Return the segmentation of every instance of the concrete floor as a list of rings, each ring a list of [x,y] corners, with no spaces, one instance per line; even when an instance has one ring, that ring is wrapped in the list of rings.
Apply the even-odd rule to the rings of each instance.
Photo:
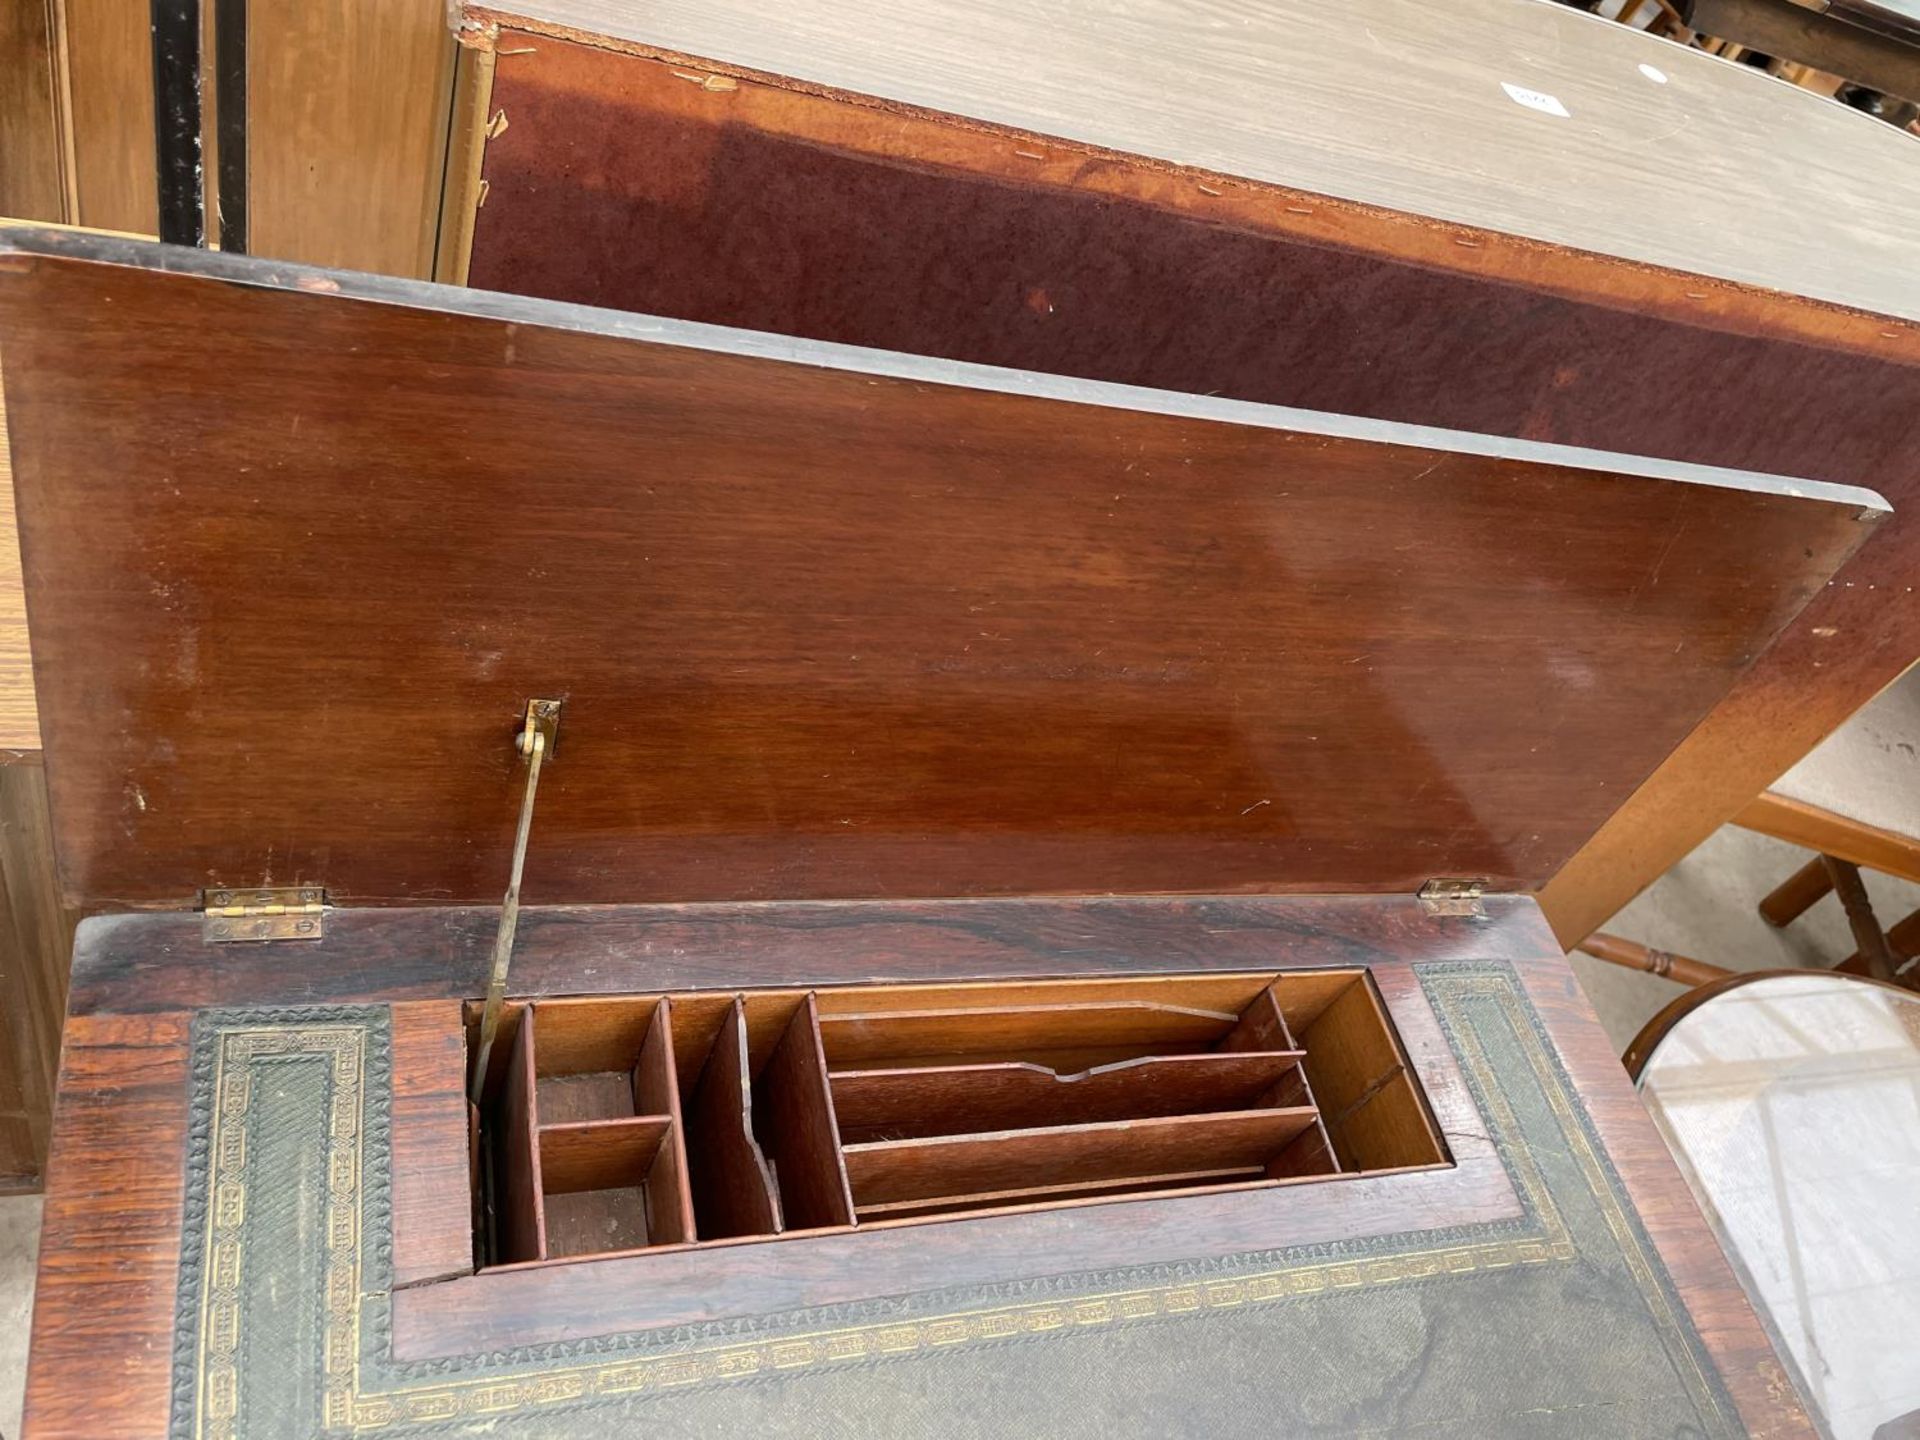
[[[19,1436],[28,1329],[40,1227],[41,1201],[38,1196],[0,1198],[0,1437]]]
[[[1604,927],[1627,938],[1737,970],[1832,965],[1855,948],[1836,900],[1828,896],[1784,932],[1769,928],[1754,911],[1758,899],[1807,859],[1809,852],[1731,827],[1719,831]],[[18,1437],[28,1320],[40,1217],[38,1198],[0,1199],[0,1437]],[[1616,1049],[1623,1049],[1647,1019],[1682,990],[1673,983],[1576,955],[1572,961]],[[1869,874],[1866,883],[1884,925],[1920,907],[1920,886]]]
[[[1786,929],[1774,930],[1756,914],[1757,901],[1812,856],[1809,851],[1729,826],[1714,834],[1603,927],[1608,933],[1738,971],[1802,967],[1829,968],[1856,949],[1838,900],[1829,894]],[[1672,982],[1575,954],[1571,961],[1617,1051],[1624,1049],[1647,1019],[1685,988]],[[1920,885],[1869,872],[1862,872],[1879,921],[1887,927],[1920,907]]]

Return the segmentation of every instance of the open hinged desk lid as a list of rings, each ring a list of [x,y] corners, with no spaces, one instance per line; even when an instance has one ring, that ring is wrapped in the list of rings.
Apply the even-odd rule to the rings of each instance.
[[[529,904],[1103,892],[1412,891],[1441,876],[1535,889],[1627,798],[1868,532],[1885,505],[1855,489],[960,364],[58,232],[0,233],[0,332],[39,697],[63,886],[76,906],[179,907],[215,886],[318,885],[335,904],[494,902],[504,884],[524,771],[511,744],[531,697],[564,700],[556,750],[543,775],[525,886]]]

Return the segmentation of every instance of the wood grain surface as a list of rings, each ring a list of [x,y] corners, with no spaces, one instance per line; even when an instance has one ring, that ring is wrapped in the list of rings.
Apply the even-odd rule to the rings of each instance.
[[[190,1014],[176,1013],[70,1021],[66,1030],[59,1105],[43,1213],[25,1399],[26,1431],[30,1436],[144,1440],[167,1432],[170,1409],[173,1311],[180,1251],[188,1097]]]
[[[32,673],[10,457],[11,451],[4,390],[4,353],[0,351],[0,756],[39,752],[40,734]]]
[[[717,992],[725,1010],[733,992],[795,986],[807,977],[852,976],[883,991],[890,980],[1004,981],[1041,975],[1083,982],[1146,968],[1184,975],[1267,971],[1282,965],[1340,969],[1411,953],[1432,961],[1523,959],[1555,948],[1536,905],[1521,896],[1489,896],[1479,917],[1435,916],[1409,896],[1089,898],[1041,903],[1019,900],[766,905],[530,907],[522,912],[511,973],[512,989],[520,995],[600,997],[656,991],[663,985]],[[283,945],[240,942],[222,946],[220,965],[193,963],[206,952],[202,918],[188,913],[89,917],[78,930],[69,1005],[72,1014],[157,1013],[175,1009],[270,1004],[284,991],[286,952]],[[390,1003],[467,998],[483,994],[500,911],[489,906],[334,912],[323,939],[302,946],[304,998],[312,1004],[375,995]],[[540,1009],[603,1010],[605,1000],[544,1002]],[[1229,990],[1249,1002],[1260,981],[1235,980]],[[686,1053],[675,1046],[683,1088],[691,1083]],[[1329,989],[1343,991],[1351,978],[1342,974]]]
[[[1897,98],[1920,99],[1920,46],[1910,28],[1905,35],[1886,34],[1882,28],[1850,22],[1861,17],[1847,14],[1843,6],[1811,5],[1792,0],[1693,0],[1686,13],[1690,28],[1761,53],[1846,77],[1847,81]]]
[[[59,0],[65,29],[73,165],[74,223],[99,229],[150,235],[157,231],[152,42],[148,12],[123,0]]]
[[[753,1129],[754,1106],[743,1009],[737,998],[703,1069],[695,1081],[685,1115],[687,1130],[686,1144],[697,1231],[703,1240],[741,1236],[774,1236],[783,1229],[780,1196],[771,1167]]]
[[[1867,824],[1789,795],[1765,792],[1742,810],[1735,821],[1741,826],[1814,851],[1920,883],[1920,836]]]
[[[841,1136],[849,1143],[890,1138],[906,1138],[1226,1110],[1252,1105],[1298,1066],[1299,1051],[1282,1051],[1149,1057],[1121,1062],[1068,1076],[1037,1065],[1015,1062],[847,1072],[832,1075],[832,1096]]]
[[[1448,1152],[1440,1130],[1424,1102],[1404,1052],[1393,1042],[1393,1027],[1374,985],[1362,981],[1349,986],[1310,1024],[1299,1027],[1297,1040],[1306,1052],[1304,1067],[1326,1132],[1343,1169],[1368,1171],[1436,1161]]]
[[[7,83],[0,87],[0,216],[55,222],[69,220],[67,136],[62,93],[64,80],[56,0],[20,0],[0,9],[0,73],[7,75]]]
[[[1481,875],[1503,889],[1540,883],[1636,787],[1870,530],[1878,505],[1866,492],[814,345],[84,238],[12,232],[1,308],[49,770],[67,892],[92,904],[180,905],[201,885],[316,882],[346,902],[471,901],[500,889],[518,797],[511,738],[529,695],[567,696],[563,730],[541,797],[526,892],[543,902],[1121,891],[1413,890],[1433,875]],[[341,725],[376,724],[382,740],[338,764]],[[218,391],[218,410],[175,400]]]
[[[1912,274],[1920,264],[1920,148],[1890,127],[1743,69],[1584,14],[1523,0],[1481,0],[1438,8],[1375,0],[1330,6],[1307,0],[1112,0],[1037,8],[1008,0],[930,0],[907,7],[884,0],[799,0],[771,12],[749,0],[526,0],[466,9],[473,20],[565,35],[587,35],[1231,177],[1274,184],[1919,320]],[[1504,85],[1553,96],[1564,115],[1519,103]],[[1674,165],[1671,146],[1684,143],[1694,165]]]
[[[893,1065],[913,1057],[940,1056],[959,1058],[1106,1046],[1205,1048],[1222,1039],[1235,1025],[1235,1015],[1132,1000],[1102,1002],[993,1006],[955,1010],[905,1010],[826,1015],[821,1026],[827,1060],[834,1069]]]
[[[1885,486],[1901,508],[1915,495],[1903,457],[1920,438],[1920,330],[1884,315],[1838,310],[1782,271],[1753,286],[1707,278],[1766,251],[1749,241],[1783,212],[1833,229],[1820,243],[1850,264],[1885,252],[1852,229],[1873,211],[1802,206],[1804,168],[1777,173],[1777,150],[1749,153],[1759,129],[1696,117],[1731,166],[1769,191],[1758,221],[1722,231],[1693,224],[1701,196],[1613,217],[1641,232],[1668,268],[1652,268],[1596,231],[1574,249],[1506,234],[1479,171],[1508,161],[1502,150],[1454,186],[1463,203],[1454,222],[1363,203],[1370,163],[1320,184],[1278,167],[1272,183],[1090,145],[743,70],[730,54],[650,60],[647,45],[572,44],[535,29],[501,30],[494,100],[512,125],[485,141],[489,204],[476,216],[475,275],[503,288],[1086,374]],[[1910,579],[1920,560],[1920,526],[1891,524],[1541,894],[1562,940],[1574,943],[1778,777],[1920,653],[1920,612]],[[1671,167],[1649,152],[1601,147],[1519,178],[1549,225],[1623,165],[1672,184]],[[1345,15],[1287,13],[1314,36],[1289,62],[1310,67],[1350,104],[1377,108],[1377,67],[1328,33]],[[1674,47],[1529,3],[1518,19],[1572,42],[1620,45],[1659,69]],[[1787,115],[1817,102],[1746,70],[1680,52],[1701,77]],[[1496,50],[1459,48],[1452,32],[1424,37],[1423,62],[1470,71]],[[1454,23],[1400,6],[1369,34]],[[1714,376],[1711,407],[1691,384],[1648,388],[1644,374]],[[1513,5],[1475,3],[1465,36]],[[1861,153],[1835,137],[1834,164],[1851,169]],[[1529,64],[1572,64],[1559,49],[1529,52]],[[1105,91],[1092,87],[1073,102],[1099,112]],[[887,225],[845,225],[845,215],[886,214]]]
[[[497,1090],[497,1107],[490,1126],[492,1147],[493,1207],[490,1253],[507,1261],[531,1261],[547,1259],[548,1247],[540,1170],[541,1159],[539,1090],[535,1074],[536,1012],[523,1013],[513,1038],[503,1078]],[[410,1223],[396,1211],[396,1232]]]
[[[786,73],[755,73],[731,49],[679,54],[623,6],[574,7],[499,33],[496,100],[512,127],[485,139],[489,205],[476,216],[475,273],[506,288],[750,324],[1122,378],[1177,372],[1196,388],[1578,443],[1883,485],[1904,508],[1920,408],[1920,336],[1903,276],[1910,233],[1877,204],[1804,205],[1805,186],[1863,177],[1913,164],[1912,146],[1755,73],[1539,4],[1478,0],[1464,14],[1368,5],[1367,36],[1419,35],[1416,65],[1395,75],[1437,111],[1455,108],[1472,123],[1432,123],[1421,137],[1445,135],[1453,178],[1450,214],[1379,178],[1403,165],[1402,131],[1371,145],[1380,92],[1377,55],[1345,44],[1349,10],[1275,4],[1253,16],[1301,42],[1249,65],[1301,69],[1288,83],[1370,148],[1332,175],[1281,136],[1260,146],[1270,170],[1208,169],[1072,139],[1038,114],[1026,128],[943,114],[977,77],[932,80],[919,109],[889,97],[860,54],[847,59],[844,93],[818,82],[820,8],[789,9],[757,44]],[[1920,607],[1912,598],[1920,528],[1895,523],[1541,893],[1556,930],[1570,946],[1757,795],[1920,653]],[[1568,124],[1514,107],[1508,118],[1572,139],[1546,168],[1487,138],[1472,92],[1527,34],[1520,59],[1604,89],[1607,124],[1632,133],[1637,88],[1724,87],[1742,112],[1694,108],[1675,129],[1720,155],[1750,204],[1732,229],[1694,224],[1729,193],[1692,186],[1658,205],[1619,205],[1595,228],[1581,205],[1617,187],[1682,185],[1659,149],[1594,143],[1587,95]],[[1775,265],[1779,216],[1823,232],[1792,268]],[[1836,310],[1821,280],[1863,269],[1879,276],[1854,298],[1876,312]],[[1043,96],[1105,124],[1114,114],[1103,85]],[[1707,408],[1688,384],[1647,389],[1643,374],[1717,375]],[[672,14],[713,45],[732,11]],[[1235,71],[1232,84],[1208,79],[1205,101],[1232,104],[1259,81]],[[656,38],[570,44],[568,22]],[[1781,161],[1813,134],[1825,126],[1818,162]],[[1523,195],[1529,226],[1510,232],[1512,194]],[[1752,268],[1744,285],[1721,279],[1729,257]],[[846,214],[886,213],[884,226],[840,223]]]
[[[844,1153],[855,1202],[862,1207],[987,1192],[1003,1192],[1023,1185],[1068,1187],[1120,1179],[1263,1167],[1313,1125],[1314,1113],[1305,1107],[1178,1115],[999,1132],[927,1137],[848,1145]]]
[[[456,50],[441,7],[430,4],[389,4],[374,0],[338,0],[328,5],[256,5],[250,13],[248,43],[248,196],[250,253],[420,278],[433,274]]]
[[[804,1243],[744,1244],[603,1260],[589,1267],[498,1268],[446,1286],[418,1287],[397,1298],[395,1342],[410,1359],[455,1352],[464,1344],[528,1343],[628,1324],[693,1323],[775,1308],[803,1307],[903,1289],[937,1262],[941,1278],[959,1284],[1008,1282],[1029,1273],[1034,1253],[1066,1272],[1166,1260],[1190,1253],[1195,1233],[1226,1249],[1323,1241],[1511,1216],[1519,1202],[1480,1124],[1464,1079],[1399,947],[1405,938],[1359,940],[1354,906],[1418,908],[1395,897],[1352,903],[1301,897],[1242,901],[1211,914],[1195,940],[1219,941],[1226,951],[1261,935],[1277,965],[1296,964],[1315,941],[1335,947],[1349,963],[1372,963],[1400,1041],[1447,1133],[1455,1167],[1289,1186],[1278,1217],[1269,1190],[1215,1191],[1107,1210],[1089,1223],[1086,1211],[1037,1209],[976,1219],[963,1228],[893,1223],[813,1236]],[[883,972],[898,979],[988,978],[994,968],[969,930],[935,908],[910,932],[897,932]],[[1169,957],[1162,934],[1106,932],[1100,947],[1102,973],[1135,977],[1211,969],[1203,942],[1195,966]],[[854,949],[825,953],[792,975],[826,993],[862,974],[856,932]],[[1027,900],[1008,932],[1083,918],[1078,906]],[[660,949],[655,934],[653,973],[670,988],[702,969]],[[1526,930],[1547,952],[1553,948],[1534,914]],[[736,949],[754,951],[751,928],[733,934]],[[1126,912],[1144,921],[1158,906],[1135,903]],[[758,912],[769,919],[790,907],[772,905]],[[821,906],[822,920],[851,907]]]
[[[47,1157],[75,917],[61,905],[53,864],[52,837],[44,772],[37,763],[0,763],[0,1193],[39,1189]]]
[[[719,1237],[762,1232],[735,1228],[740,1187],[761,1168],[742,1152],[735,1096],[718,1099],[720,1083],[744,1060],[738,1091],[752,1093],[752,1130],[779,1184],[781,1232],[850,1226],[856,1218],[898,1218],[946,1198],[958,1209],[1075,1198],[1131,1177],[1134,1191],[1359,1171],[1373,1173],[1446,1163],[1445,1149],[1424,1122],[1403,1055],[1362,971],[1325,969],[1250,976],[1158,975],[1135,981],[1027,980],[1008,985],[858,985],[815,990],[544,1000],[536,1002],[540,1205],[530,1206],[520,1181],[527,1039],[536,1033],[520,1005],[509,1009],[514,1064],[493,1080],[494,1145],[509,1157],[494,1192],[502,1215],[546,1214],[547,1259],[613,1252],[691,1237],[665,1232],[659,1217],[676,1214],[672,1135],[641,1158],[653,1164],[643,1230],[639,1194],[608,1180],[583,1184],[577,1164],[550,1184],[548,1137],[562,1124],[568,1157],[586,1156],[595,1136],[619,1137],[613,1117],[653,1116],[668,1133],[679,1092],[666,1063],[676,1048],[696,1055],[693,1152],[705,1212],[718,1212]],[[834,1090],[865,1077],[843,1070],[829,1078],[828,1057],[837,1063],[928,1066],[884,1072],[892,1111],[839,1123]],[[1164,1003],[1225,984],[1253,1000],[1243,1016]],[[1332,1120],[1343,1152],[1335,1162],[1301,1060],[1339,1104]],[[1281,993],[1301,1027],[1319,1037],[1313,1052],[1248,1053],[1248,1046],[1291,1046]],[[860,1174],[871,1195],[850,1194],[840,1143],[861,1144]],[[556,1206],[555,1196],[590,1189],[622,1192],[585,1202],[592,1213]],[[1244,1112],[1303,1107],[1280,1129],[1253,1123]],[[514,1244],[500,1257],[515,1263],[541,1258],[532,1245]],[[692,1016],[719,1005],[717,1041]],[[952,1145],[891,1148],[892,1142],[951,1137]],[[644,1045],[635,1038],[636,1018],[652,1010]],[[1141,1062],[1198,1046],[1219,1051]],[[778,1043],[739,1043],[757,1030]]]
[[[467,1053],[458,1001],[441,999],[391,1006],[394,1065],[393,1143],[394,1283],[401,1286],[443,1279],[472,1271],[474,1257],[474,1229],[470,1209],[449,1199],[471,1193],[466,1085]]]
[[[543,1125],[540,1132],[542,1189],[547,1197],[594,1190],[638,1188],[653,1165],[671,1131],[672,1121],[662,1114]]]
[[[685,1122],[673,1040],[671,1002],[663,998],[656,1008],[632,1076],[634,1107],[639,1113],[665,1115],[670,1127],[648,1180],[649,1213],[648,1218],[649,1241],[653,1243],[693,1242],[697,1236],[685,1143]]]
[[[796,1012],[769,1064],[761,1071],[755,1098],[755,1127],[772,1162],[781,1197],[781,1218],[789,1231],[853,1224],[854,1213],[822,1044],[820,1021],[814,996],[810,993]]]
[[[422,277],[433,273],[456,49],[440,7],[342,0],[327,5],[261,5],[249,15],[248,64],[249,247],[254,253]],[[151,45],[147,12],[122,0],[59,0],[67,32],[63,60],[70,81],[74,208],[64,217],[90,227],[150,235],[156,229]],[[207,43],[204,98],[210,123],[214,112],[211,43]],[[213,175],[215,154],[209,142],[206,174]]]

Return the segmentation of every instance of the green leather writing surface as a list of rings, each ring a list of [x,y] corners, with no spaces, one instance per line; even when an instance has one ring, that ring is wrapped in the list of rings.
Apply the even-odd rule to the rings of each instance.
[[[1191,1262],[1093,1274],[1048,1274],[994,1289],[941,1290],[747,1321],[408,1365],[389,1354],[388,1023],[383,1007],[204,1012],[196,1025],[187,1238],[179,1294],[173,1434],[198,1437],[469,1433],[537,1437],[639,1433],[654,1435],[1294,1435],[1415,1432],[1442,1436],[1714,1436],[1740,1434],[1739,1420],[1514,974],[1503,965],[1430,965],[1418,974],[1525,1208],[1515,1220],[1283,1251],[1212,1255],[1198,1234]]]

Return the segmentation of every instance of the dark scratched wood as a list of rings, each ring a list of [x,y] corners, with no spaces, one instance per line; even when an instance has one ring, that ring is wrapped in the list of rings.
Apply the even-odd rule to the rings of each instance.
[[[176,1011],[152,1015],[69,1019],[65,1032],[56,1124],[48,1168],[25,1395],[25,1434],[38,1440],[148,1440],[166,1433],[169,1413],[173,1318],[182,1216],[188,1097],[190,1015]]]
[[[1243,971],[1371,965],[1394,959],[1520,959],[1558,952],[1534,902],[1519,896],[1488,896],[1482,918],[1432,915],[1410,896],[1144,898],[528,908],[521,912],[510,979],[512,993],[533,996],[790,987],[805,982],[1083,976],[1141,971]],[[206,944],[199,916],[162,914],[91,917],[78,930],[70,1003],[74,1014],[259,1004],[479,998],[500,913],[491,907],[339,910],[328,915],[323,940],[299,945]]]
[[[0,997],[0,1193],[40,1189],[48,1147],[74,917],[61,906],[55,874],[46,784],[40,764],[0,763]]]
[[[0,273],[0,319],[40,701],[65,887],[92,905],[179,905],[199,886],[303,881],[354,903],[475,901],[501,890],[518,798],[511,738],[530,695],[565,697],[560,738],[541,790],[527,896],[561,902],[1193,891],[1410,891],[1435,874],[1479,876],[1509,890],[1542,883],[1649,773],[1872,529],[1878,502],[1856,492],[1165,394],[709,332],[561,306],[13,231]]]
[[[461,1005],[454,1001],[394,1004],[391,1011],[394,1079],[392,1172],[394,1225],[393,1246],[394,1284],[405,1286],[471,1272],[475,1251],[471,1212],[459,1199],[471,1192],[467,1093],[467,1055]]]

